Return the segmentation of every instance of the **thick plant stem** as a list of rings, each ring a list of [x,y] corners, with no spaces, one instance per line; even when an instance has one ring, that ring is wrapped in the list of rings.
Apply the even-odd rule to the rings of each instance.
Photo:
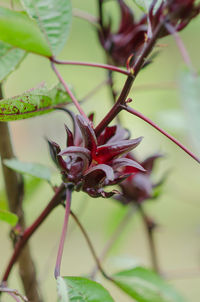
[[[116,102],[112,108],[95,129],[95,132],[97,136],[101,134],[101,133],[108,125],[119,113],[122,109],[122,105],[125,105],[126,101],[126,100],[134,82],[135,78],[141,69],[147,57],[150,53],[152,50],[163,27],[164,22],[165,20],[164,19],[162,23],[161,21],[155,30],[151,38],[148,42],[146,42],[140,56],[139,56],[132,69],[132,73],[128,75],[128,76],[121,92]]]
[[[28,241],[38,228],[52,211],[56,206],[60,204],[62,200],[65,187],[62,183],[59,188],[56,191],[53,197],[46,207],[38,217],[32,224],[30,227],[28,227],[20,237],[17,242],[15,246],[15,248],[5,272],[2,281],[3,285],[7,281],[13,267],[19,257],[22,253],[24,248]]]
[[[115,104],[116,99],[117,95],[117,93],[114,89],[114,83],[113,76],[113,72],[109,70],[108,73],[108,83],[111,96],[112,100],[112,104]],[[118,124],[121,124],[119,113],[116,117],[116,120]]]
[[[88,235],[83,226],[76,215],[71,211],[70,212],[70,213],[74,220],[76,222],[82,233],[85,238],[86,241],[91,252],[97,266],[99,270],[105,278],[111,281],[113,281],[111,277],[109,277],[102,267],[100,260],[99,260],[97,255],[95,251],[92,243]]]
[[[62,257],[64,248],[64,244],[67,232],[68,223],[69,219],[71,204],[71,190],[69,189],[67,189],[66,194],[66,198],[65,213],[64,222],[61,236],[59,246],[56,263],[55,270],[54,274],[56,279],[60,276],[60,270]]]
[[[19,219],[19,224],[22,231],[25,229],[25,219],[22,205],[23,195],[23,181],[22,176],[10,169],[3,164],[3,160],[13,158],[14,156],[8,123],[0,122],[0,152],[3,171],[4,180],[5,186],[8,202],[9,207],[12,212],[18,215]],[[40,291],[37,280],[35,267],[28,244],[21,254],[18,260],[20,276],[22,281],[25,293],[29,300],[33,302],[41,302],[42,300]],[[2,99],[2,87],[0,87],[0,96]]]
[[[134,81],[134,77],[131,75],[129,75],[127,79],[120,95],[117,101],[108,113],[98,125],[95,129],[96,136],[98,137],[101,133],[109,124],[120,112],[123,108],[122,109],[121,104],[124,104],[129,93],[131,88]]]
[[[154,232],[156,225],[151,219],[149,219],[144,210],[143,206],[140,204],[138,207],[140,213],[143,221],[147,236],[149,247],[149,249],[152,265],[153,270],[159,274],[160,274],[160,269],[159,267],[157,254],[155,241],[154,236]]]
[[[123,232],[127,225],[129,223],[135,212],[135,207],[131,207],[125,215],[117,226],[117,227],[114,231],[104,248],[99,258],[100,262],[104,261],[108,254]],[[90,275],[92,279],[95,279],[95,277],[98,271],[98,267],[97,264]]]

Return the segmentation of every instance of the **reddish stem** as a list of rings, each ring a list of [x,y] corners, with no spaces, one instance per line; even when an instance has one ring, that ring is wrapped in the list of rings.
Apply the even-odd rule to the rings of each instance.
[[[28,301],[27,297],[24,296],[20,294],[17,290],[8,288],[6,287],[1,287],[0,285],[0,292],[5,293],[6,293],[12,296],[15,300],[20,302],[21,300],[25,302],[29,302]],[[20,301],[18,298],[19,296],[21,299]]]
[[[182,56],[185,63],[189,68],[194,75],[197,75],[197,73],[194,68],[192,64],[192,62],[188,52],[180,36],[176,30],[170,23],[166,23],[165,26],[167,30],[174,38]]]
[[[17,302],[21,302],[21,301],[14,293],[10,292],[8,292],[8,296],[9,295]]]
[[[83,97],[82,97],[80,102],[78,103],[83,103],[92,97],[97,93],[99,92],[99,90],[107,84],[108,84],[109,81],[108,80],[104,80],[91,90]]]
[[[78,101],[73,94],[64,80],[59,72],[55,66],[53,62],[51,63],[52,67],[52,68],[57,76],[60,82],[63,86],[68,94],[72,100],[77,109],[80,113],[80,114],[86,118],[87,121],[88,119],[88,118],[86,114],[84,112],[80,106],[79,102]]]
[[[63,254],[64,244],[67,232],[67,228],[69,219],[71,203],[71,190],[68,188],[66,192],[66,200],[65,213],[64,222],[62,230],[62,232],[60,240],[59,246],[56,263],[55,270],[54,274],[56,279],[60,276],[60,271],[62,256]]]
[[[81,231],[85,239],[92,254],[97,266],[99,270],[105,278],[111,281],[113,281],[111,277],[110,278],[104,270],[101,264],[101,261],[99,260],[92,243],[87,233],[77,216],[71,211],[70,212],[70,213],[74,220],[77,224]]]
[[[7,281],[12,269],[20,254],[23,248],[27,242],[33,234],[44,221],[51,212],[56,206],[60,204],[62,196],[62,192],[63,193],[65,188],[63,184],[61,184],[61,185],[56,191],[56,192],[53,197],[49,203],[39,216],[30,227],[27,228],[21,236],[15,246],[15,248],[12,256],[7,267],[2,280],[3,283]]]
[[[121,106],[123,109],[134,115],[138,117],[156,129],[171,140],[172,141],[189,155],[195,160],[199,163],[200,163],[200,159],[196,156],[182,144],[176,139],[172,136],[162,129],[152,121],[148,118],[139,112],[132,108],[128,106]]]
[[[157,39],[163,27],[164,21],[164,19],[162,23],[161,21],[156,28],[153,34],[151,39],[146,43],[145,44],[140,56],[139,56],[137,61],[135,63],[133,69],[134,74],[129,74],[119,97],[117,101],[108,113],[99,124],[96,128],[95,131],[96,135],[98,136],[119,113],[122,109],[121,105],[124,105],[127,97],[134,82],[135,78],[139,72],[143,65],[147,57],[151,51],[156,42]]]
[[[89,62],[71,61],[61,61],[54,58],[51,58],[51,61],[56,64],[63,65],[69,65],[80,66],[95,67],[105,69],[112,71],[114,71],[125,75],[129,75],[131,73],[127,71],[115,66],[106,64],[97,63]]]
[[[114,245],[117,241],[129,222],[135,212],[135,207],[131,207],[129,210],[122,219],[117,227],[114,231],[113,233],[106,244],[99,258],[99,261],[103,262]],[[96,265],[90,275],[91,279],[94,280],[99,269],[97,265]]]
[[[73,11],[73,16],[76,17],[80,18],[87,21],[93,25],[98,26],[98,22],[97,18],[96,18],[92,15],[85,11],[79,10],[81,9],[74,8]]]

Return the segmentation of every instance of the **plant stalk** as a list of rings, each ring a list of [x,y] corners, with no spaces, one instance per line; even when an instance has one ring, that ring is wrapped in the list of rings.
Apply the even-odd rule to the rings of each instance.
[[[105,272],[97,255],[95,251],[92,243],[88,235],[83,226],[76,215],[75,216],[74,212],[70,211],[70,213],[76,223],[80,229],[83,235],[84,236],[90,250],[97,266],[99,270],[105,278],[111,281],[113,281],[111,277],[108,276],[106,272]]]
[[[14,157],[14,152],[13,150],[9,127],[8,123],[4,122],[0,122],[0,150],[1,160],[3,171],[4,180],[8,203],[10,211],[16,214],[19,218],[19,224],[23,232],[26,227],[25,218],[22,205],[23,197],[23,193],[24,189],[22,176],[16,172],[10,169],[3,164],[4,159],[10,159]],[[43,302],[42,297],[37,280],[35,266],[32,257],[29,245],[28,244],[21,254],[18,260],[20,276],[22,281],[25,293],[29,300],[33,302]],[[2,87],[0,84],[0,98],[3,99]],[[13,243],[14,246],[14,240]]]
[[[160,33],[163,27],[164,21],[163,19],[163,21],[159,23],[154,32],[151,38],[145,44],[140,56],[139,56],[132,69],[133,73],[130,73],[127,78],[123,88],[119,97],[117,101],[108,113],[99,124],[95,129],[96,136],[99,136],[101,133],[108,125],[119,113],[122,109],[121,105],[125,105],[126,101],[126,99],[131,89],[133,84],[136,77],[143,65],[147,57],[150,53],[153,48]]]
[[[60,82],[63,86],[70,97],[75,106],[81,115],[85,117],[86,120],[88,120],[88,117],[87,116],[82,109],[78,101],[69,88],[67,84],[64,80],[59,72],[55,66],[55,65],[52,61],[51,64],[53,70],[58,78]]]
[[[67,232],[68,223],[69,219],[71,204],[71,193],[72,193],[70,189],[68,188],[66,191],[66,198],[65,213],[64,222],[61,236],[59,246],[56,263],[55,270],[54,274],[56,279],[60,276],[60,270],[62,257],[64,248],[64,244]]]
[[[125,75],[129,75],[130,73],[130,72],[123,69],[115,66],[113,65],[97,63],[90,62],[72,61],[61,61],[54,58],[51,58],[51,61],[56,64],[63,65],[83,66],[90,67],[94,67],[109,70],[111,71],[120,73]]]
[[[131,207],[125,215],[117,226],[117,227],[114,231],[104,248],[99,258],[100,262],[104,261],[110,251],[123,232],[130,220],[133,216],[135,212],[135,207]],[[96,265],[90,275],[92,279],[95,279],[95,277],[98,271],[98,266]]]
[[[46,207],[30,227],[28,227],[20,237],[17,242],[12,256],[7,267],[5,272],[3,276],[2,283],[8,282],[7,281],[9,276],[14,265],[19,257],[22,253],[24,247],[28,241],[38,228],[44,221],[54,208],[60,204],[62,200],[62,194],[64,193],[65,187],[62,183],[59,188],[56,191],[53,197]]]
[[[152,121],[148,118],[139,112],[132,108],[128,106],[122,106],[123,109],[134,115],[138,117],[153,127],[160,132],[169,139],[182,149],[185,152],[190,156],[196,161],[199,163],[200,163],[200,159],[188,149],[185,146],[172,136],[162,129]]]
[[[142,205],[140,204],[139,203],[138,208],[140,213],[143,221],[146,232],[149,245],[150,256],[151,258],[152,267],[156,273],[160,274],[160,269],[159,267],[155,241],[154,236],[156,224],[152,221],[150,220],[146,214]]]

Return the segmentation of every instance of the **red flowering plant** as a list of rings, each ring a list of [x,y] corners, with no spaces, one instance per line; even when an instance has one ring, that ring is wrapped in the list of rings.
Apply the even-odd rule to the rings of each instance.
[[[194,0],[177,0],[173,1],[169,0],[165,1],[161,1],[153,0],[149,8],[148,14],[145,14],[137,21],[132,10],[125,2],[124,0],[116,0],[120,8],[120,12],[121,16],[118,28],[116,32],[112,32],[112,21],[110,18],[108,23],[105,19],[105,14],[100,13],[100,17],[99,21],[100,29],[98,33],[100,41],[111,61],[115,64],[121,66],[125,66],[130,56],[132,61],[136,60],[141,49],[149,38],[151,37],[152,33],[158,24],[165,20],[165,25],[169,24],[174,27],[174,31],[179,31],[185,28],[190,21],[200,13],[200,4],[196,5]],[[164,26],[159,35],[160,38],[169,34],[169,30]],[[101,12],[104,0],[99,0]],[[101,18],[103,14],[104,19]]]
[[[138,171],[133,167],[125,167],[124,169],[124,173],[132,173],[130,176],[120,183],[121,193],[123,194],[117,195],[116,194],[115,198],[124,204],[128,204],[132,202],[135,203],[141,203],[147,200],[154,198],[154,189],[156,189],[160,185],[162,181],[160,181],[156,183],[153,182],[151,178],[155,163],[162,155],[160,154],[155,154],[149,157],[148,157],[140,163],[141,165],[145,170],[145,171]],[[134,155],[132,153],[128,153],[126,157],[133,160],[136,160]]]
[[[63,181],[67,185],[68,183],[72,184],[74,189],[78,191],[82,190],[93,197],[110,197],[118,191],[114,190],[109,192],[104,191],[105,187],[117,184],[127,177],[140,171],[145,171],[145,169],[137,162],[132,158],[127,157],[126,154],[138,146],[142,139],[142,137],[134,139],[129,139],[129,132],[120,126],[116,126],[106,127],[99,137],[96,137],[91,117],[89,121],[80,115],[74,116],[72,112],[69,112],[73,120],[74,129],[73,134],[66,124],[65,126],[67,137],[67,148],[62,150],[55,142],[48,141],[52,158],[61,171]]]
[[[0,103],[0,151],[8,203],[11,213],[4,208],[0,208],[0,218],[14,226],[11,237],[14,249],[6,267],[0,285],[0,293],[7,293],[16,301],[24,301],[43,302],[41,295],[30,247],[25,245],[52,211],[59,205],[65,206],[65,214],[55,268],[55,277],[57,282],[59,301],[83,301],[87,297],[88,301],[107,302],[114,302],[107,290],[93,280],[81,277],[61,277],[60,269],[69,218],[70,214],[84,235],[98,268],[102,275],[136,301],[182,302],[183,300],[174,290],[170,288],[160,276],[145,268],[139,267],[113,275],[106,273],[84,228],[71,207],[72,193],[82,191],[90,197],[116,198],[126,205],[129,204],[131,210],[139,210],[146,225],[152,257],[152,267],[159,272],[153,235],[154,223],[146,213],[143,206],[144,202],[154,197],[153,191],[160,183],[155,184],[151,178],[155,163],[160,156],[158,153],[140,162],[131,151],[140,144],[142,137],[131,139],[128,130],[124,129],[118,117],[121,111],[138,117],[159,131],[192,157],[196,162],[200,163],[200,159],[176,139],[157,125],[147,117],[130,106],[129,94],[141,69],[153,60],[151,55],[157,42],[166,35],[174,35],[183,58],[190,71],[192,86],[189,97],[196,98],[196,83],[199,89],[198,72],[193,68],[188,54],[178,34],[200,11],[200,5],[194,0],[144,0],[140,2],[146,4],[141,17],[137,20],[134,12],[125,0],[115,0],[120,10],[120,20],[116,32],[112,28],[112,18],[109,19],[106,9],[106,0],[96,0],[99,9],[98,16],[92,16],[86,12],[72,11],[71,0],[20,0],[22,13],[14,8],[14,1],[10,1],[10,8],[0,5],[0,98],[4,99]],[[40,164],[24,163],[15,158],[7,122],[36,117],[59,108],[68,112],[72,119],[73,131],[67,124],[65,128],[67,137],[67,145],[63,148],[53,141],[48,141],[51,156],[61,175],[62,179],[59,186],[51,183],[51,169]],[[88,95],[93,96],[96,91],[108,83],[112,91],[114,103],[108,112],[104,113],[99,125],[94,126],[93,115],[87,116],[81,102],[76,97],[58,70],[57,65],[75,65],[102,68],[108,71],[109,79],[96,87],[92,87]],[[4,98],[2,89],[3,81],[19,64],[28,52],[37,55],[48,63],[60,83],[51,89],[41,85],[36,89],[28,89],[23,94],[9,98]],[[61,61],[57,58],[67,40],[73,14],[91,22],[99,38],[99,44],[105,51],[108,64],[96,62]],[[53,197],[28,228],[25,223],[26,219],[23,209],[24,191],[24,182],[21,174],[26,174],[48,181],[53,189]],[[8,287],[8,279],[16,262],[19,262],[20,274],[27,298],[15,290]],[[126,77],[123,87],[117,92],[113,90],[113,76],[114,71]],[[64,107],[72,103],[80,113],[76,115]],[[118,230],[113,239],[110,238],[112,244],[118,237]],[[119,124],[111,126],[115,118]],[[90,43],[84,43],[86,48]],[[84,39],[88,38],[85,32]],[[81,49],[81,43],[77,50]]]

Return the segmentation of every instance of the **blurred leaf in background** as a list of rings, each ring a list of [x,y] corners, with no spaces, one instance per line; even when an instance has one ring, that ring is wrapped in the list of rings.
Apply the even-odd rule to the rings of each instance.
[[[190,134],[191,140],[194,144],[198,151],[200,152],[200,76],[198,73],[197,75],[193,74],[188,70],[186,70],[181,74],[180,79],[180,94],[183,107],[184,108],[187,120],[188,121],[186,127]]]

